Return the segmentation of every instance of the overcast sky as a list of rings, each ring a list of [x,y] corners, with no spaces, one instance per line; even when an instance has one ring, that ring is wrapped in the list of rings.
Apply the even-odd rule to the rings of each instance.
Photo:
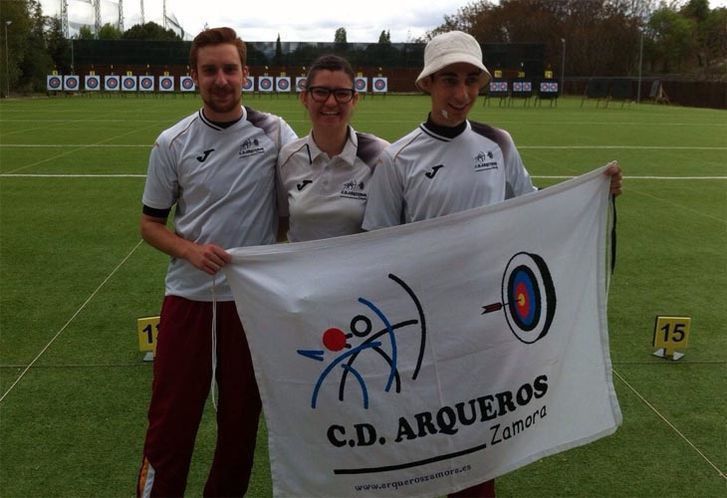
[[[175,15],[184,30],[194,35],[203,29],[206,23],[209,27],[232,26],[245,41],[274,41],[279,33],[282,41],[315,41],[332,42],[337,28],[345,27],[348,42],[376,42],[382,30],[390,31],[392,42],[404,42],[420,36],[442,23],[446,14],[455,14],[460,6],[466,4],[466,0],[437,0],[426,2],[418,0],[366,0],[361,2],[348,0],[329,1],[313,0],[166,0],[167,16]],[[88,0],[68,0],[70,24],[83,23],[93,25],[94,11]],[[141,21],[140,7],[142,0],[123,0],[125,30]],[[143,0],[145,20],[162,24],[163,0]],[[102,24],[108,22],[116,24],[118,16],[118,3],[102,0]],[[41,0],[45,15],[57,15],[60,9],[60,0]]]
[[[423,2],[419,0],[327,0],[166,0],[167,16],[176,16],[184,30],[193,36],[204,28],[205,24],[210,27],[223,26],[232,26],[245,41],[274,41],[279,33],[282,41],[313,41],[332,42],[337,28],[345,27],[348,42],[376,42],[382,30],[390,31],[392,42],[405,42],[418,37],[442,23],[445,15],[455,14],[461,6],[468,4],[470,0],[431,0]],[[144,20],[162,24],[163,0],[123,0],[125,29],[141,22],[141,4],[144,4]],[[68,0],[70,26],[78,23],[94,25],[94,11],[88,0]],[[102,24],[108,22],[116,24],[118,17],[118,2],[102,0]],[[61,0],[41,0],[45,15],[58,15]],[[710,7],[727,6],[727,0],[710,0]]]

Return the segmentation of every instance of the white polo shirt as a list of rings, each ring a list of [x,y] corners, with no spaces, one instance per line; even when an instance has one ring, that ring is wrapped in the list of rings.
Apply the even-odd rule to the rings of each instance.
[[[199,243],[214,243],[224,248],[276,243],[277,215],[275,200],[275,166],[280,146],[298,138],[290,126],[279,117],[243,107],[243,118],[226,128],[222,128],[206,119],[201,110],[177,123],[160,134],[150,155],[147,179],[142,200],[144,206],[156,210],[168,210],[174,206],[174,229],[181,238]],[[212,277],[184,260],[171,258],[166,276],[165,291],[167,295],[174,295],[200,301],[210,301],[212,297]],[[216,275],[215,297],[220,301],[232,300],[232,294],[222,272]]]
[[[381,154],[372,179],[363,225],[365,231],[437,217],[498,202],[536,190],[524,165],[510,135],[506,131],[482,124],[466,121],[459,127],[452,128],[440,127],[428,121],[390,146]]]
[[[283,147],[278,160],[278,174],[279,182],[278,207],[281,216],[289,216],[289,226],[288,239],[292,242],[320,239],[351,234],[360,232],[367,196],[369,183],[375,161],[389,143],[373,135],[359,133],[349,126],[348,138],[342,151],[338,156],[330,157],[318,148],[310,134]]]

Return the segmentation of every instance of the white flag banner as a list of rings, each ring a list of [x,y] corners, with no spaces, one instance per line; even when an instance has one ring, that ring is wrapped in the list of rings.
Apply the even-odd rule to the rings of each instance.
[[[541,458],[584,444],[613,433],[622,419],[611,376],[606,309],[609,178],[600,169],[577,178],[503,203],[412,224],[326,240],[232,249],[233,262],[225,267],[251,350],[269,432],[269,446],[274,496],[323,496],[436,497],[497,477]]]

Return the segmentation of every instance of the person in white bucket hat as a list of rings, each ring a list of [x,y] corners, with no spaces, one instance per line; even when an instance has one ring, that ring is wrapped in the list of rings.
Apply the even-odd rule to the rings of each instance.
[[[470,35],[460,31],[452,31],[435,36],[425,47],[423,68],[416,81],[416,86],[430,96],[431,107],[427,120],[407,135],[387,147],[379,157],[369,188],[368,201],[362,226],[365,231],[433,218],[498,202],[536,190],[508,131],[466,119],[481,90],[491,77],[483,62],[480,44]],[[494,479],[453,492],[449,497],[495,497]],[[622,172],[615,160],[605,172],[611,177],[611,194],[620,195],[622,187]]]
[[[430,95],[431,107],[427,120],[414,130],[385,149],[379,158],[370,184],[368,201],[362,226],[365,231],[432,218],[503,201],[509,198],[535,191],[530,176],[508,131],[467,119],[481,89],[491,77],[483,62],[480,44],[470,35],[459,30],[436,35],[427,45],[424,54],[424,67],[416,81],[417,87]],[[606,172],[611,178],[611,194],[621,194],[622,182],[621,169],[614,160]]]
[[[417,78],[416,83],[417,87],[426,91],[421,85],[423,79],[452,64],[465,63],[479,69],[484,79],[482,85],[486,84],[492,77],[482,61],[482,54],[480,45],[472,35],[459,31],[450,31],[442,34],[432,39],[425,47],[425,66]]]

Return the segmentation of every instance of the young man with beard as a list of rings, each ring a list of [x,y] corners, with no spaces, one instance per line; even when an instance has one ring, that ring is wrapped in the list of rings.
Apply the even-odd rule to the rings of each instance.
[[[206,29],[194,39],[190,53],[191,74],[203,100],[202,109],[161,133],[152,149],[144,193],[140,229],[143,240],[171,257],[167,272],[156,351],[148,427],[137,488],[137,496],[183,496],[197,432],[214,373],[219,390],[217,417],[217,444],[211,470],[204,489],[204,496],[244,496],[250,476],[261,404],[251,362],[250,353],[229,286],[219,270],[232,259],[224,248],[275,243],[276,239],[275,168],[279,148],[298,137],[281,118],[241,106],[241,90],[247,74],[245,45],[231,28]],[[167,228],[167,218],[174,207],[173,229]]]
[[[416,82],[417,87],[430,95],[431,108],[427,121],[410,133],[386,148],[380,157],[369,186],[368,199],[362,229],[370,230],[442,216],[469,209],[492,204],[536,190],[509,133],[485,124],[468,121],[468,115],[477,100],[480,89],[489,81],[490,75],[483,63],[480,45],[471,35],[456,30],[433,37],[424,49],[425,65]],[[476,497],[495,497],[494,479],[450,494],[450,498]],[[605,172],[611,179],[611,194],[621,194],[622,176],[620,167],[614,161]],[[484,170],[473,167],[473,158],[483,153],[497,166]]]

